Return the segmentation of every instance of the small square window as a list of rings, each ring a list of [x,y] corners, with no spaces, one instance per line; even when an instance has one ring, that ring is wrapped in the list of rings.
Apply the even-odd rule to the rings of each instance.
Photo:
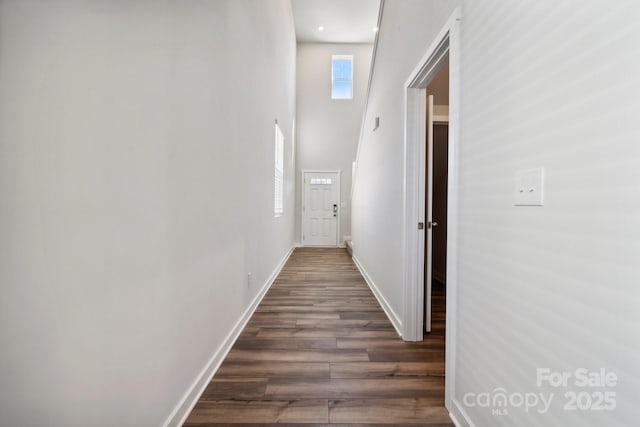
[[[353,99],[353,55],[332,55],[332,99]]]

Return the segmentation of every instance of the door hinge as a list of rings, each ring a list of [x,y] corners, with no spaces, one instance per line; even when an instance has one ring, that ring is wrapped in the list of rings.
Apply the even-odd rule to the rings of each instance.
[[[418,222],[418,228],[419,230],[423,230],[424,228],[424,223],[422,222]]]
[[[302,238],[303,242],[305,240],[305,236],[303,234]]]

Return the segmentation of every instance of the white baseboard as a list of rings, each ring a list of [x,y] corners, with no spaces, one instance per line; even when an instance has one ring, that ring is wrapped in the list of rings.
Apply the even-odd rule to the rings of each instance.
[[[452,407],[449,415],[456,427],[477,427],[471,420],[468,414],[464,408],[457,399],[453,398],[451,401]]]
[[[393,310],[373,281],[365,269],[359,261],[355,255],[352,257],[355,264],[370,288],[396,330],[398,335],[402,336],[402,322],[395,312]]]
[[[214,354],[187,391],[183,397],[164,423],[162,427],[174,427],[181,426],[185,421],[201,395],[211,380],[256,309],[271,286],[279,274],[295,248],[294,244],[271,274],[256,296],[249,305],[228,335],[222,344]]]
[[[454,414],[450,412],[449,415],[450,418],[453,423],[456,427],[462,427],[462,425],[457,419]]]

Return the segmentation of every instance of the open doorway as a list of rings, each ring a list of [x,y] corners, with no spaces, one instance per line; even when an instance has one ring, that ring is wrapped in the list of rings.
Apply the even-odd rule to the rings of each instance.
[[[449,83],[449,65],[447,60],[443,67],[428,85],[426,91],[427,118],[426,122],[425,195],[426,233],[424,253],[424,293],[425,299],[423,329],[425,333],[434,333],[444,336],[446,319],[446,272],[447,250],[447,209],[448,187]]]
[[[404,219],[404,308],[402,320],[402,338],[407,341],[419,341],[436,338],[445,342],[445,405],[449,411],[455,411],[458,406],[455,399],[456,321],[457,264],[458,198],[458,170],[457,153],[459,149],[460,85],[461,66],[460,49],[460,33],[461,17],[460,8],[456,8],[416,65],[405,84],[406,108],[405,112]],[[427,160],[440,156],[438,152],[427,158],[427,133],[431,130],[435,134],[443,133],[445,129],[428,125],[428,103],[427,88],[448,65],[448,124],[446,128],[446,201],[446,213],[436,221],[433,206],[428,210],[427,186],[429,182],[427,178]],[[430,279],[433,285],[434,274],[431,270],[426,274],[425,261],[434,260],[426,255],[428,244],[425,240],[433,238],[433,221],[438,222],[436,229],[444,222],[446,233],[445,266],[439,277],[443,283],[440,300],[425,289],[425,278]],[[438,321],[447,330],[444,337],[436,336],[433,331],[427,336],[424,332],[426,322],[425,311],[432,303],[426,303],[426,299],[431,297],[446,316]],[[435,107],[431,117],[438,121]],[[443,263],[441,258],[435,263]]]

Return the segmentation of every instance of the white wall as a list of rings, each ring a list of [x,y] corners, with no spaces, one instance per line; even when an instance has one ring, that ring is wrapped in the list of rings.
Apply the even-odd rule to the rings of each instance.
[[[503,386],[508,392],[556,392],[551,412],[544,415],[511,408],[508,416],[492,416],[490,408],[467,407],[468,422],[480,426],[570,426],[635,425],[640,416],[636,402],[640,389],[637,356],[640,349],[640,271],[637,266],[640,255],[640,144],[640,106],[636,96],[640,88],[639,24],[640,5],[632,2],[559,2],[548,0],[535,2],[387,0],[385,5],[366,122],[379,114],[382,126],[374,133],[366,126],[357,172],[353,202],[353,251],[397,314],[402,314],[403,84],[457,4],[462,4],[462,51],[460,153],[460,205],[455,398],[461,405],[465,394],[487,392]],[[618,376],[616,411],[563,411],[565,389],[541,389],[535,386],[538,367],[570,371],[582,367],[614,371]],[[516,170],[541,166],[546,168],[546,202],[542,209],[513,206],[513,180]]]
[[[294,190],[291,137],[295,107],[295,41],[290,5],[287,0],[253,1],[37,1],[1,0],[0,5],[0,407],[0,426],[158,426],[165,422],[294,241]],[[286,136],[285,215],[273,218],[273,167],[274,121],[277,117]],[[251,286],[247,286],[247,271],[254,273]]]
[[[301,173],[304,169],[341,170],[341,201],[347,205],[341,209],[341,229],[339,235],[341,242],[345,235],[351,235],[351,187],[352,163],[355,159],[369,74],[372,49],[372,44],[321,44],[304,43],[298,44],[297,61],[297,104],[296,127],[296,189],[296,240],[301,241],[301,219],[300,212],[302,192]],[[354,55],[354,97],[350,100],[331,100],[331,55]]]

